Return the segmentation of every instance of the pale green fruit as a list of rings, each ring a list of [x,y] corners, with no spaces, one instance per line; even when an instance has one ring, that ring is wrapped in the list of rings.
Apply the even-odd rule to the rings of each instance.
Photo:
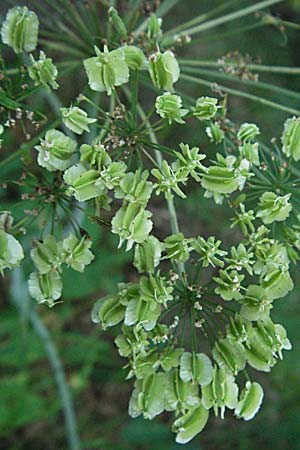
[[[16,6],[8,11],[6,18],[1,29],[1,36],[3,43],[13,48],[15,53],[30,52],[36,48],[38,36],[39,21],[37,15],[26,7]]]
[[[63,123],[72,131],[77,134],[81,135],[84,131],[88,132],[90,131],[88,125],[96,122],[96,119],[90,118],[87,115],[85,111],[77,107],[72,107],[68,108],[62,108],[60,109],[62,116]]]

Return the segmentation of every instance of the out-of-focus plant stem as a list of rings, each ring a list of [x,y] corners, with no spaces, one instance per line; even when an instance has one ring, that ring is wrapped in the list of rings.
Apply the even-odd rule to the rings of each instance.
[[[61,360],[60,360],[58,352],[50,333],[39,316],[38,311],[32,307],[30,298],[27,293],[27,285],[24,279],[22,269],[17,268],[12,272],[11,289],[11,297],[13,302],[18,309],[22,317],[30,322],[34,330],[42,341],[50,364],[53,371],[58,391],[59,398],[62,406],[66,424],[67,437],[70,450],[80,450],[81,448],[77,428],[76,420],[73,403]]]

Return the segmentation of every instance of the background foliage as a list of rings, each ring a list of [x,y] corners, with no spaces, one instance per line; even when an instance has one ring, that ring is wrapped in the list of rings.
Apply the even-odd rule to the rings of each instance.
[[[131,255],[116,249],[117,239],[98,228],[85,222],[84,227],[93,237],[96,260],[82,275],[68,270],[64,275],[64,302],[52,311],[40,306],[42,321],[51,334],[62,361],[73,397],[82,447],[86,450],[175,450],[182,447],[175,444],[168,428],[168,415],[154,422],[128,418],[127,407],[130,389],[122,367],[124,362],[113,348],[114,333],[104,333],[90,321],[90,312],[96,299],[104,294],[113,292],[118,281],[125,280],[135,281],[135,274],[130,265]],[[66,434],[57,387],[35,322],[29,318],[27,286],[16,272],[12,279],[1,279],[0,303],[1,313],[0,346],[0,448],[4,450],[62,450],[67,448]],[[275,367],[270,375],[259,380],[265,391],[265,399],[260,414],[250,423],[232,421],[229,414],[224,422],[216,418],[211,421],[203,434],[185,447],[186,450],[300,449],[299,413],[300,387],[299,315],[300,311],[299,295],[300,285],[299,281],[295,291],[278,305],[274,315],[288,330],[294,349],[286,354],[283,362]],[[184,57],[214,60],[236,50],[266,64],[276,64],[300,67],[299,41],[299,30],[266,25],[255,30],[243,30],[248,24],[247,19],[242,19],[200,35],[188,49]],[[228,217],[226,210],[204,201],[201,193],[194,190],[189,194],[180,211],[181,230],[188,235],[207,233],[220,235],[219,225]],[[259,123],[264,135],[270,139],[279,136],[281,124],[289,114],[237,97],[229,96],[229,106],[231,118],[239,123],[246,120]],[[222,3],[220,0],[206,1],[189,0],[180,2],[165,18],[166,26],[175,26],[179,23]],[[66,104],[77,95],[85,80],[81,70],[61,79],[60,99]],[[183,141],[208,148],[209,144],[200,125],[196,125],[192,136],[178,136],[170,127],[163,138],[171,145]],[[286,1],[273,8],[273,14],[279,14],[281,19],[300,23],[300,6],[298,1]],[[299,76],[262,74],[260,80],[299,92]],[[300,109],[297,95],[288,97],[283,91],[277,91],[275,99],[289,107]],[[158,201],[153,212],[161,221],[161,229],[168,231],[166,206]],[[51,115],[51,100],[42,92],[35,97],[45,113]],[[211,93],[210,88],[192,84],[188,92],[195,98]],[[14,201],[16,192],[12,189],[5,198],[1,194],[1,210],[7,209]],[[21,168],[19,160],[14,160],[6,169],[18,177]],[[22,5],[23,1],[1,1],[1,14],[5,12],[8,6]],[[262,95],[258,87],[244,84],[243,91]],[[230,231],[224,227],[221,238],[231,240]],[[18,144],[17,134],[8,145],[13,146]],[[211,74],[203,72],[203,78],[211,81]],[[265,92],[266,98],[274,98],[273,93]],[[239,7],[250,2],[240,1]],[[6,175],[1,168],[1,177]],[[34,8],[28,0],[27,5]]]

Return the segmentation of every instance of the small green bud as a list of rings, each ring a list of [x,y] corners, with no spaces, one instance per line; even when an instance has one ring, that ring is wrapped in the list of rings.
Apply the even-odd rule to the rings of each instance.
[[[240,399],[237,406],[235,410],[235,414],[240,418],[242,418],[247,421],[252,419],[256,414],[260,408],[264,395],[263,390],[259,383],[247,381],[245,387],[242,392]]]
[[[122,39],[126,39],[127,37],[127,30],[125,25],[123,21],[119,15],[117,10],[113,7],[110,7],[108,11],[109,19],[109,20],[114,28],[118,34]]]
[[[31,296],[39,303],[48,303],[49,308],[55,306],[55,301],[59,299],[61,295],[62,289],[62,281],[57,271],[53,271],[46,274],[41,274],[34,272],[30,275],[28,283],[29,291]]]
[[[283,146],[283,152],[289,157],[291,156],[297,162],[300,158],[300,117],[294,117],[286,120],[284,126],[284,130],[281,139]]]
[[[207,126],[205,130],[207,135],[210,139],[210,142],[213,142],[217,144],[221,143],[224,139],[224,132],[221,128],[219,124],[216,122],[214,123],[212,123],[208,126]]]
[[[193,110],[193,115],[198,119],[202,121],[203,120],[208,120],[214,118],[217,112],[218,108],[217,104],[218,100],[216,98],[206,97],[201,97],[196,100],[196,105],[194,109]]]
[[[173,84],[178,81],[180,73],[179,65],[176,59],[174,54],[169,49],[163,53],[157,52],[150,56],[149,61],[149,72],[153,83],[156,88],[165,90],[171,92],[173,91]]]
[[[13,48],[15,53],[30,52],[36,48],[38,36],[39,21],[37,15],[33,11],[29,11],[27,7],[16,6],[8,11],[4,22],[1,29],[1,35],[3,43]]]
[[[78,107],[72,107],[68,108],[60,108],[61,113],[63,122],[66,126],[68,128],[75,133],[81,135],[84,131],[88,132],[90,131],[88,125],[96,122],[96,119],[90,118],[88,117],[86,112]]]
[[[178,123],[182,124],[186,122],[182,119],[188,113],[188,109],[182,109],[182,100],[180,96],[172,94],[168,92],[161,96],[157,97],[155,104],[157,113],[163,118],[168,119],[169,124],[171,124],[173,120]]]
[[[11,269],[19,265],[24,256],[23,250],[19,242],[10,234],[5,232],[4,230],[0,229],[0,272],[2,275],[5,268]]]
[[[258,135],[260,134],[260,131],[257,125],[252,123],[243,123],[240,127],[238,131],[237,136],[238,140],[242,142],[248,142],[252,140]]]
[[[157,17],[155,14],[151,14],[148,20],[148,22],[147,35],[150,40],[156,40],[162,36],[162,27],[161,29],[162,23],[162,19]]]
[[[53,63],[51,58],[46,57],[46,54],[42,51],[40,51],[39,60],[35,61],[32,55],[31,56],[32,65],[28,67],[28,72],[30,77],[35,83],[35,85],[43,85],[49,91],[51,86],[53,89],[57,89],[59,85],[56,80],[58,73],[56,66]]]
[[[38,152],[38,164],[43,167],[50,171],[54,171],[58,170],[63,171],[70,167],[76,147],[76,142],[58,130],[53,129],[47,131],[46,135],[44,140],[41,140],[40,145],[35,146],[35,148]]]
[[[84,60],[84,65],[88,78],[89,85],[92,90],[100,92],[106,91],[110,96],[115,86],[119,86],[128,82],[129,80],[129,69],[125,59],[125,53],[123,48],[119,48],[110,52],[109,51],[106,45],[104,47],[104,51],[102,52],[95,46],[96,57],[92,57]]]
[[[144,54],[141,49],[135,46],[127,45],[129,46],[126,46],[122,47],[125,57],[126,64],[127,64],[130,69],[135,70],[141,70],[146,68],[147,66],[147,61]]]

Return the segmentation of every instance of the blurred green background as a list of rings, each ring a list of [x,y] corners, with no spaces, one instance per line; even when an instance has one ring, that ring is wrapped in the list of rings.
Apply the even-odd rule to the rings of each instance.
[[[294,274],[296,289],[289,297],[277,302],[273,317],[287,328],[294,350],[284,353],[284,359],[268,374],[258,375],[265,392],[265,398],[260,413],[250,422],[237,421],[228,413],[223,421],[212,416],[203,433],[184,447],[175,444],[168,414],[153,422],[128,418],[127,405],[133,383],[125,381],[126,371],[122,370],[124,362],[118,355],[113,343],[116,331],[104,332],[90,321],[90,312],[96,299],[107,293],[114,292],[118,281],[133,281],[136,275],[130,264],[132,254],[117,249],[117,239],[95,225],[84,222],[83,226],[93,238],[96,259],[82,275],[71,271],[64,274],[64,302],[51,310],[44,306],[38,307],[39,318],[49,331],[61,359],[73,398],[82,450],[176,450],[180,448],[191,450],[300,450],[300,352],[299,348],[300,286],[298,271]],[[0,450],[66,450],[68,446],[60,395],[38,329],[30,319],[26,286],[20,272],[0,280],[1,325],[0,330]],[[232,34],[234,27],[244,27],[250,19],[244,19],[199,35],[185,51],[186,57],[214,60],[236,50],[264,63],[300,67],[299,37],[300,30],[282,30],[275,26],[266,26],[253,31]],[[193,186],[185,202],[178,202],[180,227],[186,235],[213,234],[230,242],[235,236],[229,226],[227,211],[205,200],[202,192]],[[287,114],[237,97],[229,97],[229,115],[237,123],[247,120],[256,122],[260,125],[266,144],[273,137],[279,137]],[[165,17],[164,28],[171,27],[224,2],[220,0],[186,0],[181,2]],[[213,151],[205,135],[203,127],[198,122],[188,136],[183,134],[180,127],[169,128],[161,134],[161,139],[175,148],[182,141],[198,145],[213,157]],[[62,82],[63,88],[58,93],[66,104],[76,97],[85,81],[83,71],[73,75],[72,84],[66,76]],[[275,15],[300,24],[300,1],[286,1],[271,9]],[[300,77],[265,75],[259,79],[299,92]],[[152,208],[156,219],[157,235],[164,235],[169,232],[165,204],[158,202]],[[196,98],[209,93],[209,89],[194,85],[188,86],[183,82],[177,87]],[[299,101],[277,93],[275,100],[299,109]],[[28,2],[9,1],[1,4],[1,14],[11,5],[32,5]],[[13,193],[11,198],[1,196],[2,210],[7,208],[15,201]],[[19,168],[16,163],[7,169],[17,176]],[[249,5],[250,1],[240,1],[238,6]],[[266,98],[273,98],[271,93],[265,93]],[[261,91],[254,89],[255,94],[260,95]]]

